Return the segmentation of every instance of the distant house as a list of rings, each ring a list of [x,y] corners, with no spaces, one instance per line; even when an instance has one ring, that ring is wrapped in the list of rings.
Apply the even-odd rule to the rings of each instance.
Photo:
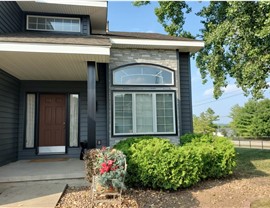
[[[21,159],[28,159],[61,155],[61,157],[78,157],[80,149],[80,141],[87,141],[89,148],[113,145],[119,141],[129,136],[140,135],[155,135],[169,137],[173,142],[177,142],[180,135],[193,130],[192,123],[192,111],[190,65],[190,52],[196,52],[204,46],[203,41],[150,33],[112,32],[107,31],[107,1],[95,2],[84,0],[69,2],[50,0],[34,0],[30,1],[0,1],[0,141],[0,165]]]

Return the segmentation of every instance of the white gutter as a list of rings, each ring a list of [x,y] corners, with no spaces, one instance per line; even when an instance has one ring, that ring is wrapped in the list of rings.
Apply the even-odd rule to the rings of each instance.
[[[125,45],[153,47],[158,48],[158,47],[163,48],[174,48],[172,49],[184,47],[185,48],[190,48],[194,49],[191,51],[198,50],[204,47],[204,41],[185,41],[165,40],[161,40],[141,39],[127,39],[115,38],[111,38],[110,40],[113,45],[117,46],[121,46]]]

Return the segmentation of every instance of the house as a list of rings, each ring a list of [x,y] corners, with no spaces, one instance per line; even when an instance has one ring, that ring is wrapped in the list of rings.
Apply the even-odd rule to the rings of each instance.
[[[87,141],[90,148],[112,145],[129,136],[140,135],[156,135],[170,138],[173,142],[177,142],[180,135],[192,131],[192,110],[190,64],[190,53],[200,50],[205,44],[201,41],[152,33],[107,32],[107,1],[94,2],[85,0],[74,1],[38,0],[30,1],[0,1],[0,137],[0,166],[16,160],[47,157],[79,157],[80,147],[80,142]]]

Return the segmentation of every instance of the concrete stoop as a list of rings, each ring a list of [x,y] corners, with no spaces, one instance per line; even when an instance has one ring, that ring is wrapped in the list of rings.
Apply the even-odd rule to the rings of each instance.
[[[67,185],[72,186],[87,186],[90,184],[85,179],[84,162],[77,159],[69,159],[61,160],[57,159],[53,160],[22,160],[0,167],[0,208],[8,207],[19,208],[54,208],[58,202]]]

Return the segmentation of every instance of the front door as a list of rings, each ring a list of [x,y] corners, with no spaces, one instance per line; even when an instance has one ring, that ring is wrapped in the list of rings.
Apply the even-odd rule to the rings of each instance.
[[[39,123],[39,154],[50,154],[65,153],[66,139],[66,95],[62,94],[41,94],[40,97]]]

